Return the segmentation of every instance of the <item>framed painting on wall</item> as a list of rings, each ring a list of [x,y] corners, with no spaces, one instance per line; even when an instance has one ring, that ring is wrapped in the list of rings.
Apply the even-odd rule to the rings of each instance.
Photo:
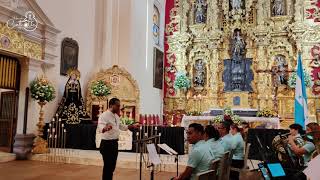
[[[66,76],[69,69],[77,69],[78,67],[78,59],[79,47],[77,42],[71,38],[64,38],[62,42],[61,49],[61,61],[60,70],[60,74]]]
[[[163,52],[156,48],[154,48],[153,55],[153,87],[160,89],[162,89],[163,79],[163,59],[164,55]]]

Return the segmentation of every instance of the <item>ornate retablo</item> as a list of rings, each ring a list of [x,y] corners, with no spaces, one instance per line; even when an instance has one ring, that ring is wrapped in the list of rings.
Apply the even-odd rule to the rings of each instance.
[[[292,120],[294,107],[294,89],[289,88],[287,84],[288,77],[295,70],[298,51],[302,52],[303,66],[311,74],[310,63],[319,56],[312,55],[311,50],[314,46],[318,45],[320,41],[319,17],[316,15],[320,8],[314,0],[310,1],[298,0],[267,0],[263,1],[247,0],[193,0],[189,1],[181,0],[172,0],[173,6],[167,14],[169,18],[166,24],[165,78],[165,96],[164,111],[173,112],[178,109],[183,109],[187,112],[196,111],[205,111],[211,108],[223,108],[227,106],[234,107],[260,109],[267,107],[273,108],[284,120]],[[191,87],[186,93],[176,93],[173,87],[176,72],[185,72],[192,82]],[[315,119],[315,111],[320,105],[316,100],[316,96],[312,92],[312,88],[308,88],[309,118]],[[317,77],[318,65],[314,65],[313,75]],[[319,86],[314,86],[314,92],[318,92]],[[200,94],[202,98],[192,98]]]

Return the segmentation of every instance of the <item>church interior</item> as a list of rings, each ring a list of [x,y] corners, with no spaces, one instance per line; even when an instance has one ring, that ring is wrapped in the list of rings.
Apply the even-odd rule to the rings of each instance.
[[[316,169],[320,164],[320,48],[320,0],[66,0],[0,0],[0,179],[22,180],[58,179],[65,180],[93,180],[97,179],[110,180],[134,179],[185,180],[229,180],[239,179],[262,180],[278,179],[319,180],[320,176]]]

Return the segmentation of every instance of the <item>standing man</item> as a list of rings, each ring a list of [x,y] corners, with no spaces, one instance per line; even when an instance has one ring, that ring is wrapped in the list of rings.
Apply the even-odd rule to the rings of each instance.
[[[100,152],[102,155],[104,163],[103,172],[103,180],[112,180],[114,171],[116,166],[116,163],[118,155],[118,137],[119,139],[120,130],[124,131],[128,130],[128,126],[121,124],[120,117],[118,116],[120,109],[120,100],[116,98],[112,98],[109,102],[109,109],[105,112],[100,115],[98,121],[98,129],[102,134],[102,138],[100,146]]]

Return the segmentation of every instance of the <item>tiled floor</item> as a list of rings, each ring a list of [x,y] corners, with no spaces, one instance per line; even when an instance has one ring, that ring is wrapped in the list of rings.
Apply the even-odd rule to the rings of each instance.
[[[13,161],[5,163],[0,163],[0,180],[101,180],[102,168],[101,166],[93,166],[70,164],[57,164],[44,162],[34,161]],[[114,180],[139,180],[139,171],[132,169],[116,169]],[[160,172],[155,174],[155,180],[168,180],[176,174],[174,173],[164,172]],[[145,172],[143,180],[150,180],[149,172]]]

